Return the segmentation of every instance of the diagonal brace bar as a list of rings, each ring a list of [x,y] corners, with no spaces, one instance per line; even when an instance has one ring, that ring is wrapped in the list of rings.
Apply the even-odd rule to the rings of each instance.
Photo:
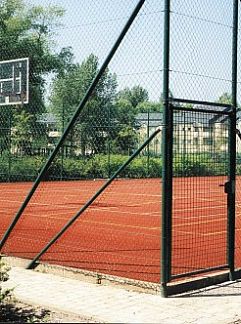
[[[0,252],[11,233],[21,216],[28,204],[40,183],[43,179],[46,173],[52,162],[56,156],[74,124],[87,103],[109,64],[131,26],[145,2],[145,0],[140,0],[138,3],[119,36],[109,54],[100,69],[81,102],[80,103],[62,136],[48,160],[42,169],[29,193],[26,198],[16,215],[12,222],[5,233],[0,243]]]
[[[103,192],[118,176],[131,162],[152,140],[161,130],[161,127],[160,127],[156,129],[156,130],[130,157],[114,174],[92,197],[92,198],[87,201],[87,202],[67,223],[55,236],[42,250],[31,262],[27,267],[27,269],[32,269],[41,256],[63,235],[66,231],[83,213]]]

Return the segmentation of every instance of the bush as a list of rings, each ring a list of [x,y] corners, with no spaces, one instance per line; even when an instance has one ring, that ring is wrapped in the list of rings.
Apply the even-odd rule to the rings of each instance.
[[[4,303],[2,302],[6,302],[10,300],[12,290],[7,289],[5,290],[2,289],[2,285],[1,284],[2,282],[6,282],[9,278],[9,274],[8,273],[10,269],[4,262],[1,256],[0,257],[0,304]]]
[[[85,161],[80,160],[68,159],[64,159],[63,164],[63,175],[68,179],[76,179],[81,178],[85,173],[86,175],[86,163],[83,162]]]
[[[44,180],[76,180],[81,179],[108,178],[114,174],[128,159],[128,155],[113,154],[109,156],[102,154],[99,154],[87,157],[65,157],[56,159],[49,169]],[[173,169],[173,174],[178,177],[201,176],[226,175],[228,171],[228,166],[227,157],[223,156],[214,156],[202,153],[204,154],[194,154],[178,155],[174,156]],[[46,161],[46,157],[27,156],[21,157],[13,157],[9,160],[7,153],[0,156],[0,181],[4,182],[9,181],[34,181]],[[139,156],[134,159],[122,173],[119,177],[144,178],[149,177],[153,178],[157,177],[161,177],[162,171],[162,161],[160,157],[153,157]],[[237,174],[241,174],[241,166],[237,163]]]
[[[184,177],[193,176],[206,176],[223,175],[227,175],[228,165],[227,161],[212,156],[207,154],[201,154],[197,155],[193,154],[190,154],[185,157],[181,156],[176,156],[174,159],[174,165],[173,170],[174,176]]]
[[[129,156],[116,154],[109,157],[106,155],[100,154],[89,158],[72,159],[68,158],[64,159],[63,168],[63,174],[65,179],[79,179],[108,178],[111,176],[128,160]],[[149,158],[149,168],[148,165],[148,159],[145,157],[138,157],[132,161],[128,167],[124,170],[120,176],[121,177],[143,178],[148,177],[161,177],[161,162],[159,158]]]
[[[40,157],[29,157],[31,156],[23,157],[19,157],[11,156],[11,158],[6,154],[0,156],[0,172],[1,176],[0,181],[9,181],[7,180],[16,181],[31,181],[35,180],[44,162],[44,159]]]
[[[38,157],[21,157],[17,158],[13,158],[11,162],[11,180],[14,181],[21,179],[21,181],[34,181],[36,178],[43,164],[43,159]]]

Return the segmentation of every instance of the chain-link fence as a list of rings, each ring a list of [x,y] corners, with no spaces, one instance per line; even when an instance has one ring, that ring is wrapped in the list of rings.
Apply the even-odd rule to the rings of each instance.
[[[10,105],[2,90],[7,82],[16,96],[16,81],[19,89],[23,76],[0,77],[0,97],[6,104],[0,104],[0,146],[1,226],[1,252],[7,255],[31,259],[31,267],[37,262],[73,267],[100,276],[112,276],[156,289],[156,284],[168,285],[174,279],[216,271],[232,271],[239,266],[239,204],[236,203],[236,239],[234,234],[235,196],[235,138],[237,98],[237,51],[234,46],[237,42],[237,2],[224,0],[219,2],[166,0],[126,1],[113,0],[69,1],[58,0],[44,1],[4,0],[0,6],[1,27],[0,34],[1,49],[0,58],[3,62],[29,57],[29,86],[28,103]],[[239,169],[239,147],[237,153],[237,174]],[[238,203],[239,195],[236,189],[236,198]]]
[[[3,168],[2,183],[9,198],[1,208],[3,213],[6,208],[11,208],[1,230],[2,238],[2,252],[7,255],[33,259],[61,230],[75,215],[80,214],[73,223],[47,251],[39,257],[40,261],[78,268],[95,273],[148,282],[150,287],[160,282],[161,179],[161,136],[159,130],[122,172],[115,176],[117,172],[162,123],[161,108],[162,83],[162,43],[155,40],[162,35],[163,9],[159,1],[129,1],[128,5],[120,1],[84,1],[80,6],[79,1],[65,2],[58,0],[51,2],[26,1],[21,8],[12,9],[16,16],[25,14],[32,19],[28,30],[16,40],[23,50],[17,49],[13,58],[6,49],[4,60],[29,56],[30,69],[29,82],[29,104],[8,108],[3,107],[2,114]],[[78,105],[84,98],[93,81],[95,84],[85,103],[76,115],[71,126],[69,126]],[[95,82],[96,77],[106,62],[106,58],[114,54],[113,58],[102,71],[99,79]],[[113,46],[124,29],[125,35],[113,54]],[[113,177],[113,182],[100,194],[102,186]],[[3,235],[17,219],[16,223],[8,233],[9,237]],[[126,25],[134,10],[133,23]],[[4,113],[4,109],[11,114],[10,118]],[[96,198],[85,208],[96,193]],[[23,38],[29,45],[21,44]],[[59,144],[62,135],[65,139]],[[45,172],[41,171],[46,163]],[[19,199],[14,199],[16,192]],[[48,162],[54,152],[54,157]]]
[[[228,166],[230,161],[228,155],[229,121],[224,112],[232,102],[232,57],[233,5],[232,1],[222,1],[216,4],[205,1],[171,1],[170,52],[170,88],[174,95],[174,103],[180,104],[179,109],[174,109],[173,152],[173,175],[181,176],[181,179],[174,179],[173,186],[172,258],[171,275],[177,275],[208,270],[225,267],[228,262],[226,258],[228,242],[227,213],[226,195],[222,187],[228,181],[229,171]],[[224,104],[218,108],[215,103]],[[225,12],[225,16],[221,13]]]

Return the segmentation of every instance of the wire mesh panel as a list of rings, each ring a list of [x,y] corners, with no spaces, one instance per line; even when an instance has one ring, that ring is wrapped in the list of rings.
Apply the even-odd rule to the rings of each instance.
[[[161,42],[163,13],[162,2],[150,0],[145,3],[113,59],[105,70],[88,100],[73,124],[38,186],[28,203],[23,209],[20,217],[3,247],[2,252],[8,255],[30,258],[34,258],[81,208],[87,203],[153,132],[162,125],[162,102],[161,98],[162,66],[162,46]],[[25,186],[17,203],[11,198],[11,203],[14,208],[12,219],[26,196],[26,189],[32,187],[30,182],[35,179],[60,140],[73,116],[79,103],[84,97],[138,1],[128,1],[128,5],[118,0],[112,1],[85,1],[80,9],[78,0],[68,3],[57,0],[44,7],[31,7],[39,1],[31,1],[27,3],[36,17],[37,39],[45,38],[52,52],[53,40],[58,65],[49,70],[41,81],[42,109],[34,115],[33,127],[19,147],[18,151],[12,150],[12,159],[24,168],[24,172],[19,170],[17,175],[11,171],[11,181],[15,181],[15,187],[19,186],[18,181],[25,181]],[[104,193],[100,195],[80,217],[40,259],[45,262],[65,265],[101,273],[156,283],[160,282],[161,194],[161,133],[159,133],[136,157]],[[28,127],[32,117],[24,116],[26,107],[20,108],[24,115],[18,120],[22,128],[22,119]],[[36,64],[30,56],[30,68]],[[36,146],[34,143],[32,134],[36,134]],[[30,96],[30,103],[34,106],[34,99]]]
[[[134,179],[128,172],[113,183],[82,215],[68,231],[43,256],[41,260],[45,262],[69,266],[96,272],[100,274],[106,274],[143,281],[159,283],[160,281],[160,180],[154,178]],[[138,168],[138,163],[144,163],[138,158],[129,167]],[[82,186],[84,185],[86,192],[92,185],[91,181],[86,181]],[[104,184],[101,180],[95,180],[98,185]]]
[[[174,97],[178,98],[203,101],[215,102],[219,100],[224,93],[231,95],[232,65],[232,46],[233,16],[233,1],[211,1],[205,0],[201,1],[195,0],[183,0],[185,1],[171,0],[171,25],[170,29],[171,33],[170,66],[170,89]]]
[[[43,256],[41,260],[50,263],[74,267],[99,273],[112,275],[154,283],[158,283],[160,279],[160,242],[161,234],[160,225],[161,221],[160,210],[160,180],[161,162],[159,157],[147,157],[142,154],[137,157],[112,185],[102,194],[52,247]],[[80,172],[83,167],[83,163],[92,170],[88,178],[83,178],[68,179],[66,175],[61,179],[56,179],[56,169],[62,159],[61,152],[52,165],[45,179],[41,184],[25,210],[23,215],[14,229],[10,237],[3,248],[3,252],[12,255],[27,258],[33,258],[67,222],[75,214],[81,209],[84,205],[101,187],[106,181],[101,172],[109,172],[109,169],[100,168],[98,163],[108,164],[107,158],[96,155],[84,160],[76,160],[76,171]],[[113,155],[109,165],[112,174],[129,158],[123,155],[116,158]],[[70,158],[64,157],[63,163],[73,163]]]
[[[241,226],[241,218],[240,220],[241,214],[241,140],[240,135],[238,135],[236,141],[237,152],[236,175],[236,206],[235,204],[236,210],[236,218],[235,239],[235,265],[236,269],[240,269],[241,267],[241,236],[240,232]],[[237,124],[237,129],[239,133],[240,131],[240,124],[239,119],[238,117]]]
[[[232,110],[231,105],[234,101],[234,71],[235,65],[233,52],[234,38],[233,1],[227,1],[211,2],[207,1],[192,1],[186,0],[167,2],[171,7],[165,6],[170,13],[170,51],[168,54],[170,59],[168,84],[169,94],[166,106],[174,105],[173,121],[174,127],[171,140],[166,142],[166,151],[172,146],[173,160],[173,165],[166,170],[168,177],[173,172],[172,212],[170,232],[172,237],[170,250],[167,254],[171,262],[170,271],[165,278],[183,276],[231,266],[231,226],[234,214],[232,208],[235,202],[230,200],[233,193],[229,186],[234,182],[232,165],[233,161],[232,156],[233,145],[229,139],[234,130],[231,120],[225,113]],[[166,32],[167,41],[169,36]]]
[[[236,140],[236,149],[237,153],[236,162],[236,205],[235,203],[236,211],[236,218],[235,241],[235,265],[236,269],[241,269],[241,234],[240,230],[241,226],[241,209],[240,211],[241,205],[241,177],[240,179],[241,173],[241,136],[240,138],[241,124],[240,106],[241,100],[240,96],[241,90],[241,76],[240,72],[241,64],[240,58],[241,48],[241,44],[239,40],[238,45],[238,49],[237,53],[238,57],[238,68],[237,66],[238,71],[237,94],[238,107],[236,127],[238,132]],[[240,8],[238,13],[239,27],[240,32],[240,23],[241,13]]]
[[[74,267],[89,271],[158,284],[162,272],[162,284],[166,285],[171,278],[228,266],[232,268],[232,231],[235,178],[232,167],[235,156],[233,139],[235,107],[235,59],[233,5],[232,1],[162,0],[131,1],[109,0],[72,1],[54,0],[3,0],[0,5],[0,43],[1,47],[0,62],[25,59],[28,68],[22,75],[9,67],[9,78],[0,68],[0,201],[0,235],[2,252],[8,255],[39,259],[44,262]],[[239,210],[239,202],[236,206],[236,267],[240,267]],[[163,213],[164,245],[161,249],[161,206]],[[24,74],[27,94],[19,91]],[[131,157],[131,162],[117,177],[116,173]],[[141,150],[136,151],[152,134],[156,135]],[[238,145],[237,172],[239,174],[239,149]],[[163,174],[162,188],[167,189],[161,194],[161,174]],[[164,267],[160,269],[161,250]],[[10,99],[19,98],[14,105]],[[69,221],[71,226],[64,228]],[[129,24],[131,14],[133,21]]]
[[[195,107],[194,110],[174,110],[174,139],[173,152],[174,156],[173,203],[172,228],[172,276],[183,275],[225,266],[227,265],[227,197],[224,186],[228,179],[228,153],[229,119],[225,116],[221,116],[217,114],[205,112],[195,112]]]

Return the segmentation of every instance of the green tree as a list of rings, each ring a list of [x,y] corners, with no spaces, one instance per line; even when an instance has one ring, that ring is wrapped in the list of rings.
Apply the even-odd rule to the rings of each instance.
[[[139,85],[137,86],[135,86],[132,88],[131,89],[127,87],[119,92],[117,96],[118,99],[128,100],[131,104],[133,108],[136,108],[140,103],[147,102],[149,98],[148,91],[141,86]]]
[[[32,115],[24,110],[23,110],[16,112],[16,113],[14,117],[14,123],[15,125],[13,129],[12,140],[14,148],[16,149],[18,153],[23,154],[27,154],[27,155],[31,154],[31,144],[32,140],[31,123],[32,118],[33,120],[33,115]]]
[[[115,116],[116,124],[114,129],[112,133],[113,141],[112,140],[113,149],[115,152],[123,154],[128,154],[132,152],[136,148],[138,140],[138,126],[136,122],[136,115],[141,112],[144,112],[153,105],[149,101],[149,95],[147,90],[141,86],[138,85],[131,88],[127,87],[122,90],[118,92],[116,101],[115,106]]]
[[[146,101],[148,102],[141,102],[136,108],[137,112],[140,113],[155,112],[159,113],[163,111],[163,106],[162,102],[152,102]]]
[[[226,92],[222,94],[219,98],[217,102],[223,104],[231,104],[232,102],[232,95]]]
[[[111,111],[116,93],[117,84],[115,75],[106,70],[98,84],[91,98],[86,105],[84,110],[74,128],[71,132],[68,140],[71,147],[72,154],[74,154],[74,145],[80,146],[82,155],[89,153],[101,153],[105,151],[108,138],[108,125],[113,115]],[[79,103],[83,97],[97,73],[99,68],[99,60],[93,53],[89,57],[80,64],[73,64],[73,57],[70,59],[68,68],[56,77],[54,81],[50,99],[51,104],[49,109],[58,117],[59,123],[59,127],[63,130],[73,115]]]
[[[136,115],[136,111],[128,100],[124,99],[118,99],[115,104],[113,110],[114,119],[113,124],[111,135],[112,141],[112,149],[115,153],[128,154],[132,152],[136,146],[137,142],[137,131],[136,118],[135,120]]]
[[[232,95],[226,92],[222,94],[217,101],[219,103],[223,104],[232,105]],[[238,101],[237,106],[238,110],[240,110],[241,106],[240,108],[240,104]]]
[[[11,118],[11,112],[9,109],[5,109],[5,107],[1,107],[0,112],[0,154],[2,155],[4,151],[9,151],[10,139],[10,132],[11,124],[10,126]]]

